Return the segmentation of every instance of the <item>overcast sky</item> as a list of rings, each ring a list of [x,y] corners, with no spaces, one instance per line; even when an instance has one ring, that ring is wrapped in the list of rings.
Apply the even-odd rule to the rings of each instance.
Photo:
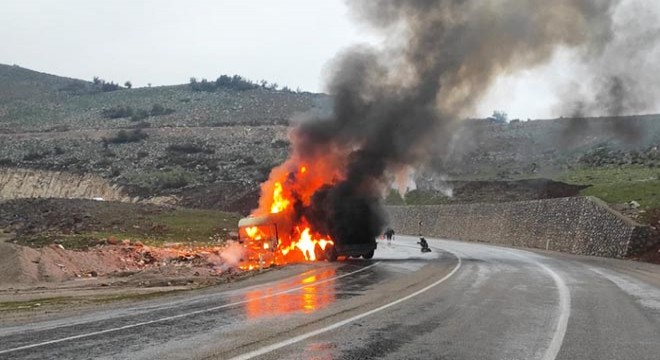
[[[375,44],[382,40],[352,20],[342,0],[92,0],[0,0],[0,63],[11,64],[58,75],[90,80],[95,76],[121,83],[129,79],[136,86],[145,86],[150,82],[153,86],[187,83],[190,77],[214,79],[221,74],[239,74],[253,80],[265,79],[279,84],[311,91],[324,91],[324,65],[340,50],[355,43],[367,42]],[[500,79],[483,101],[475,116],[486,116],[496,109],[506,110],[512,118],[546,118],[563,115],[556,113],[556,82],[572,77],[569,57],[558,56],[555,61],[546,66]]]
[[[107,80],[122,81],[130,80],[137,86],[187,83],[190,77],[215,79],[221,74],[240,74],[254,80],[264,79],[295,88],[300,87],[307,90],[320,91],[324,64],[342,47],[367,39],[349,20],[346,8],[341,0],[310,1],[306,0],[254,0],[216,1],[206,0],[178,1],[156,0],[1,0],[0,5],[0,62],[17,65],[55,74],[87,79],[97,75]]]

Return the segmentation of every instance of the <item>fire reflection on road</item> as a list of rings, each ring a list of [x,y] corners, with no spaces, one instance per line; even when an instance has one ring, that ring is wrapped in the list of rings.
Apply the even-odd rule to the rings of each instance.
[[[264,289],[253,290],[245,294],[245,306],[246,316],[250,319],[289,314],[297,312],[310,313],[320,310],[335,301],[335,269],[327,269],[320,272],[315,272],[306,276],[299,280]]]

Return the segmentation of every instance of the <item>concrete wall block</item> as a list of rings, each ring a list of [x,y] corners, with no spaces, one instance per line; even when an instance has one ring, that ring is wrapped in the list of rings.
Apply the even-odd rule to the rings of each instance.
[[[398,233],[417,235],[420,231],[419,221],[422,221],[421,233],[428,236],[522,247],[546,249],[582,255],[592,255],[610,257],[623,257],[635,254],[647,249],[648,228],[640,225],[609,208],[606,204],[597,199],[588,197],[573,197],[567,198],[487,204],[470,204],[423,206],[387,206],[390,224]]]

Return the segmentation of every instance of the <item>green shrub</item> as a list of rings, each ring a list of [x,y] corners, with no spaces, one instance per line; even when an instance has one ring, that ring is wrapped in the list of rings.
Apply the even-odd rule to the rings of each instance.
[[[167,115],[171,114],[175,112],[175,110],[170,108],[166,108],[159,104],[154,104],[150,112],[151,117],[152,116],[156,116]]]
[[[132,131],[120,130],[114,137],[110,138],[104,139],[104,143],[109,144],[121,144],[125,143],[138,142],[144,140],[149,136],[147,134],[141,131],[141,129],[136,129]]]
[[[143,109],[138,109],[131,117],[131,121],[135,122],[143,120],[149,117],[150,115],[148,111]]]
[[[32,151],[24,156],[23,159],[25,161],[35,161],[40,160],[44,158],[50,154],[50,152],[46,151],[42,152],[38,151]]]
[[[104,109],[100,112],[104,118],[113,119],[132,117],[134,114],[134,109],[129,106],[122,106],[118,105],[108,109]]]
[[[190,86],[193,91],[215,92],[219,88],[239,91],[243,91],[258,88],[259,85],[238,75],[229,76],[227,75],[222,75],[217,78],[215,82],[211,82],[203,78],[199,83],[195,78],[190,78]]]
[[[97,91],[106,92],[114,91],[122,89],[118,83],[111,82],[107,82],[97,76],[96,75],[93,79],[93,86]]]

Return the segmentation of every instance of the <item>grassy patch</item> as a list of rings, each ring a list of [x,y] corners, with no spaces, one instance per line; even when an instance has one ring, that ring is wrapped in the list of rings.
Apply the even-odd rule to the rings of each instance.
[[[581,195],[591,196],[595,196],[609,203],[624,203],[634,200],[640,203],[641,207],[652,208],[660,207],[660,171],[659,169],[630,165],[632,166],[616,167],[588,168],[572,170],[561,176],[558,180],[573,184],[591,185],[592,186],[581,191]]]
[[[241,216],[238,214],[212,210],[184,209],[177,209],[176,211],[157,215],[151,217],[152,221],[157,224],[165,225],[167,228],[164,234],[159,238],[165,241],[181,241],[208,242],[209,238],[217,234],[226,238],[228,231],[235,229]]]
[[[586,168],[571,170],[561,175],[560,180],[570,183],[577,184],[590,184],[594,185],[624,183],[635,183],[646,182],[660,179],[660,169],[641,166],[630,165],[630,166]]]
[[[97,244],[100,237],[90,233],[90,234],[59,235],[54,235],[50,234],[46,235],[39,235],[18,237],[16,242],[21,245],[39,248],[54,244],[61,244],[65,249],[74,250],[83,250],[88,248]]]
[[[200,245],[216,244],[227,239],[229,231],[234,231],[241,216],[239,214],[213,210],[185,209],[176,209],[169,211],[147,215],[137,223],[131,224],[128,219],[122,228],[93,231],[82,231],[77,234],[50,233],[44,234],[19,236],[16,242],[22,245],[38,248],[54,244],[60,244],[66,249],[84,249],[96,245],[99,241],[113,237],[119,241],[127,239],[134,241],[140,241],[147,245],[160,246],[167,242],[173,242],[194,243]]]
[[[106,303],[118,301],[133,301],[148,300],[160,297],[164,295],[167,295],[191,290],[187,289],[175,289],[173,290],[158,291],[143,293],[131,293],[125,294],[111,295],[99,297],[95,297],[86,301],[94,303]]]
[[[635,200],[644,208],[653,208],[660,207],[660,181],[656,180],[640,183],[599,184],[581,191],[581,194],[589,196],[595,196],[609,203],[623,203]]]
[[[136,293],[116,294],[100,296],[80,297],[74,297],[70,296],[46,298],[24,301],[14,301],[0,302],[0,312],[25,311],[33,310],[46,307],[50,308],[55,307],[60,307],[76,305],[101,304],[120,301],[139,301],[148,300],[171,294],[190,290],[186,289],[173,289],[173,290],[146,292],[147,293]]]
[[[194,174],[180,166],[174,166],[162,170],[144,171],[136,171],[128,173],[124,175],[128,183],[147,189],[152,193],[160,190],[181,188],[191,184],[200,182],[200,179]],[[190,161],[188,158],[186,161]]]
[[[52,298],[46,298],[34,300],[24,301],[16,301],[0,302],[0,312],[7,311],[12,311],[31,310],[45,306],[53,306],[69,304],[76,298],[70,297],[54,297]]]
[[[223,240],[227,238],[229,232],[236,228],[240,215],[236,214],[213,210],[183,209],[177,209],[171,212],[146,217],[154,224],[151,229],[130,229],[125,232],[91,232],[80,236],[88,239],[103,239],[113,236],[120,240],[126,239],[143,241],[146,245],[159,246],[169,242],[183,242],[201,244],[217,244],[217,240]]]
[[[413,190],[405,194],[403,199],[397,192],[391,192],[385,202],[388,205],[434,205],[447,204],[451,202],[452,199],[437,191],[431,191]]]

